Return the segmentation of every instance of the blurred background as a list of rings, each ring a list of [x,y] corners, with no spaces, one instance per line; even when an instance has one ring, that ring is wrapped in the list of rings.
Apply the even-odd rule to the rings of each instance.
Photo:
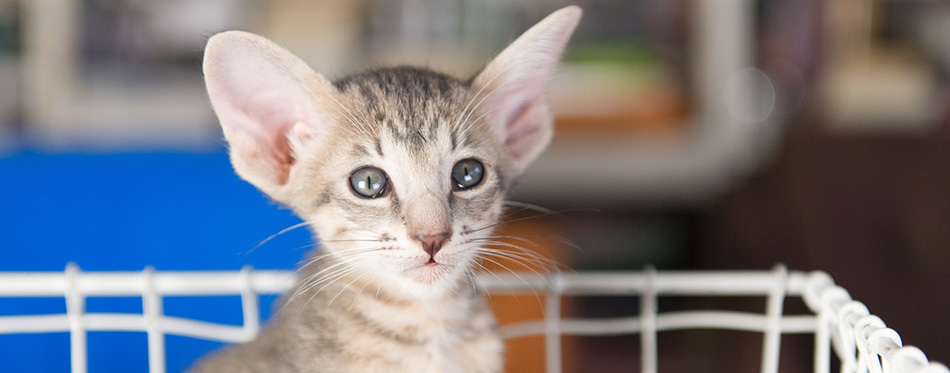
[[[423,65],[467,79],[531,24],[566,4],[578,4],[586,11],[548,95],[558,117],[555,141],[517,187],[511,199],[560,212],[518,220],[504,229],[537,242],[534,249],[576,270],[631,270],[651,263],[660,269],[768,269],[780,261],[794,270],[822,269],[933,360],[949,362],[950,273],[950,3],[939,0],[516,0],[271,0],[0,0],[0,271],[61,271],[70,260],[87,270],[139,270],[149,265],[161,270],[264,268],[289,270],[313,245],[307,232],[294,230],[256,247],[270,236],[300,221],[234,176],[201,77],[201,55],[206,38],[217,31],[241,29],[259,33],[288,48],[332,80],[367,67],[406,63]],[[762,336],[741,332],[701,331],[660,334],[661,371],[757,371]],[[638,341],[635,337],[565,338],[567,371],[629,372],[637,366]],[[68,335],[0,336],[0,371],[67,371]],[[101,333],[90,335],[90,368],[94,371],[145,371],[145,334]],[[636,299],[568,299],[569,313],[582,316],[615,316],[637,311]],[[508,372],[541,371],[540,339],[512,340]],[[169,336],[169,371],[178,371],[216,344]],[[811,338],[783,337],[782,371],[810,370]],[[63,300],[0,299],[0,314],[64,312]],[[531,298],[493,300],[503,322],[541,315]],[[239,323],[240,316],[219,315],[213,307],[167,298],[165,311]],[[89,310],[142,312],[139,299],[113,299],[89,304]],[[699,303],[762,313],[764,299],[724,299]],[[697,307],[696,303],[672,298],[662,308]],[[804,306],[790,302],[785,311],[804,312]]]

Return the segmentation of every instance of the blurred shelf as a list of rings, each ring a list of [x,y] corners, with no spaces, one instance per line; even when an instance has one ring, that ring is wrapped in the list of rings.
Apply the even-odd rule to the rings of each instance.
[[[546,201],[581,201],[594,205],[618,203],[664,204],[690,207],[706,203],[726,188],[742,169],[734,159],[735,154],[727,147],[717,146],[716,142],[704,141],[690,132],[658,134],[650,137],[635,133],[584,134],[559,133],[548,149],[527,172],[514,191],[514,200],[536,201],[542,204]]]
[[[641,134],[648,138],[658,134],[686,131],[687,119],[691,110],[687,103],[686,93],[682,91],[672,73],[661,67],[633,67],[586,63],[582,64],[565,63],[558,71],[557,76],[551,84],[548,101],[557,114],[557,133],[562,134],[589,134],[593,133],[628,134]]]
[[[663,57],[670,51],[629,42],[633,33],[616,40],[577,41],[577,52],[569,58],[551,88],[550,104],[558,115],[556,139],[516,190],[530,200],[568,198],[610,202],[694,204],[708,201],[760,158],[757,123],[746,123],[727,106],[729,84],[738,73],[753,65],[755,10],[752,0],[693,0],[667,11],[690,22],[676,47],[689,49],[675,53],[686,58],[674,67]],[[192,62],[185,70],[161,72],[144,80],[114,72],[93,71],[82,57],[81,32],[87,4],[78,0],[23,0],[22,109],[28,135],[54,142],[97,140],[110,145],[148,141],[173,144],[190,141],[217,143],[217,130],[203,87],[198,66]],[[316,69],[334,75],[333,66],[352,66],[349,61],[388,56],[383,46],[391,45],[429,63],[466,67],[459,59],[478,65],[479,59],[450,48],[436,48],[447,43],[485,49],[499,43],[522,17],[538,19],[546,5],[519,3],[482,7],[453,2],[368,3],[335,1],[320,5],[289,0],[245,9],[259,16],[259,30],[313,63]],[[636,20],[607,7],[597,13],[595,4],[590,4],[588,24],[605,26],[602,32],[633,32]],[[730,100],[743,103],[755,102],[755,87],[739,85]],[[429,14],[456,14],[458,23],[427,21],[452,18],[424,17]],[[188,20],[189,29],[212,28],[199,17]],[[475,11],[484,22],[471,22],[461,16],[461,10]],[[223,27],[244,18],[235,16],[232,21],[220,20],[212,26]],[[236,0],[220,2],[239,9]],[[378,6],[377,12],[368,12],[367,6]],[[170,5],[162,15],[179,8]]]
[[[43,121],[36,120],[27,128],[25,135],[38,145],[55,147],[86,146],[123,149],[133,148],[138,146],[193,147],[218,141],[219,131],[199,72],[177,69],[170,69],[162,71],[151,71],[149,76],[139,76],[130,77],[128,72],[101,70],[85,72],[77,85],[80,89],[72,91],[60,105],[47,111]]]

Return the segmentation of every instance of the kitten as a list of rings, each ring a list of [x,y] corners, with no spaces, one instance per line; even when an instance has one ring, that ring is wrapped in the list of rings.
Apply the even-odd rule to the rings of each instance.
[[[286,50],[259,36],[235,30],[214,35],[207,43],[203,65],[208,93],[230,146],[231,161],[238,174],[277,201],[292,208],[312,228],[322,245],[322,252],[311,255],[299,271],[299,281],[284,299],[282,309],[254,341],[224,349],[197,365],[198,372],[499,372],[503,364],[503,345],[496,333],[493,316],[471,282],[478,258],[488,253],[481,246],[497,223],[505,195],[514,181],[546,146],[552,134],[552,117],[544,101],[544,87],[582,13],[577,6],[559,9],[523,34],[474,77],[467,82],[425,69],[402,67],[377,69],[330,82]]]

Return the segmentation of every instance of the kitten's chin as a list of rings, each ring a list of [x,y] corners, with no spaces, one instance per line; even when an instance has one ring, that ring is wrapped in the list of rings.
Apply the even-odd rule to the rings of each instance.
[[[445,264],[434,262],[429,262],[415,267],[414,267],[406,271],[406,276],[418,283],[425,285],[434,285],[445,278],[449,269]]]
[[[426,263],[406,269],[402,274],[403,289],[405,294],[412,298],[424,300],[429,299],[440,298],[452,292],[457,288],[460,277],[458,274],[458,268],[448,265],[440,263]]]

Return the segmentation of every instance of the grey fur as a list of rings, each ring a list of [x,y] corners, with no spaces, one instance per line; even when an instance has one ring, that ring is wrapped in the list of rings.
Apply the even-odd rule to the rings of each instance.
[[[457,79],[431,70],[408,66],[381,68],[346,77],[334,83],[335,87],[348,96],[357,98],[356,109],[383,126],[378,130],[385,130],[398,142],[416,149],[420,149],[452,120],[456,117],[470,97],[468,84]],[[377,137],[372,139],[378,153],[382,156],[381,141],[377,132]],[[459,128],[449,128],[451,137],[459,136]]]
[[[581,13],[578,7],[568,7],[552,14],[512,44],[479,75],[466,81],[425,69],[410,67],[383,68],[357,74],[330,83],[287,51],[258,36],[241,32],[224,32],[209,39],[204,66],[209,94],[231,148],[231,159],[237,173],[304,219],[319,239],[323,248],[310,254],[298,271],[299,281],[281,301],[279,312],[255,340],[225,349],[202,360],[194,370],[202,373],[283,372],[499,372],[502,368],[503,345],[495,330],[495,319],[471,282],[480,256],[503,255],[488,247],[509,186],[550,140],[551,118],[541,91]],[[378,167],[388,178],[387,192],[377,198],[361,197],[349,187],[349,174],[363,167]],[[464,159],[476,159],[484,165],[484,176],[480,184],[464,190],[452,188],[452,166]],[[440,250],[431,250],[432,240],[439,240]]]
[[[280,302],[282,306],[274,320],[254,341],[228,348],[200,363],[196,372],[358,372],[412,369],[412,365],[401,365],[407,355],[424,355],[447,336],[457,339],[453,344],[458,351],[473,350],[471,354],[459,353],[458,358],[471,360],[453,362],[452,367],[465,367],[474,372],[491,372],[500,370],[502,345],[495,332],[495,322],[482,297],[474,293],[469,283],[459,283],[440,301],[465,311],[450,318],[430,321],[447,325],[434,336],[412,329],[387,329],[388,319],[362,314],[360,303],[401,307],[404,300],[393,300],[386,291],[366,290],[354,275],[316,288],[306,289],[307,282],[300,283]],[[451,150],[437,147],[451,137],[467,138],[461,144],[494,143],[488,132],[476,130],[460,133],[463,127],[456,125],[459,114],[473,98],[465,82],[432,71],[407,67],[396,67],[376,70],[343,79],[333,84],[349,103],[348,111],[366,113],[357,119],[372,118],[362,123],[368,131],[356,136],[341,136],[327,152],[334,153],[333,148],[353,149],[346,156],[362,159],[374,154],[385,158],[384,145],[409,148],[408,152],[421,158],[437,156]],[[343,228],[321,238],[327,241],[388,221],[406,222],[401,207],[403,197],[393,192],[388,206],[368,205],[350,195],[327,187],[319,187],[313,203],[296,204],[295,210],[303,217],[328,212],[343,222]],[[451,201],[455,215],[478,217],[484,225],[496,222],[506,186],[494,183],[478,192],[485,197],[460,200],[450,193],[445,194],[445,201]],[[323,259],[301,269],[299,277],[308,278],[341,262]],[[377,234],[378,250],[388,250],[394,233],[382,232]],[[353,334],[373,342],[359,353],[350,346]],[[476,151],[499,154],[500,148],[487,147]],[[503,165],[498,165],[499,176]]]

